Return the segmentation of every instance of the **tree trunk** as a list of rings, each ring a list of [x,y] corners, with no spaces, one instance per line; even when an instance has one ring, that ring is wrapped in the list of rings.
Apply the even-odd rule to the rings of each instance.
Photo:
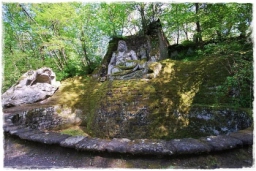
[[[222,36],[220,31],[218,30],[216,30],[217,36],[219,40],[222,40]]]
[[[53,59],[56,65],[61,72],[63,69],[56,59],[56,58],[53,57],[51,53],[52,52],[49,53],[50,55]]]
[[[60,66],[62,67],[60,68],[64,68],[64,65],[61,59],[57,53],[56,53],[54,49],[53,52],[57,58]]]
[[[19,5],[20,7],[27,17],[31,19],[30,20],[34,22],[35,23],[37,22],[33,19],[34,18],[30,16],[30,15],[26,10],[20,3]]]
[[[185,26],[183,24],[182,27],[183,25],[183,30],[185,34],[186,38],[186,40],[189,40],[188,35],[188,31],[187,31]]]
[[[67,59],[64,48],[63,49],[62,47],[60,52],[63,57],[65,64],[69,63],[68,62]]]
[[[82,45],[82,49],[84,54],[84,58],[86,61],[86,65],[87,63],[88,71],[87,69],[88,74],[92,73],[93,71],[91,67],[91,62],[89,58],[88,59],[87,51],[85,43],[83,39],[85,35],[84,34],[84,30],[82,29],[81,34],[81,36],[80,40]]]
[[[201,29],[201,28],[198,15],[199,11],[199,3],[195,3],[196,11],[196,29],[197,33],[196,38],[196,43],[202,42]]]
[[[179,34],[180,36],[179,32],[179,28],[178,26],[177,36],[177,40],[176,44],[178,45],[179,43],[179,36],[180,38]]]
[[[177,25],[178,29],[177,34],[177,44],[179,44],[179,39],[180,35],[179,31],[180,33],[180,29],[178,19],[177,21]],[[176,16],[178,13],[178,6],[176,6]]]
[[[139,10],[141,17],[141,21],[143,34],[144,35],[148,34],[147,33],[147,23],[145,15],[145,5],[146,4],[142,3],[141,2]]]

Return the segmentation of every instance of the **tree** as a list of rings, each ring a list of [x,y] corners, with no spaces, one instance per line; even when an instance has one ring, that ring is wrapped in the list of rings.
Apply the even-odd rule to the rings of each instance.
[[[141,29],[140,28],[142,35],[146,35],[148,30],[147,31],[147,26],[151,23],[157,21],[162,13],[164,8],[163,7],[163,3],[147,3],[139,2],[141,3],[136,3],[133,5],[133,9],[139,12],[140,15]]]
[[[172,34],[171,36],[175,37],[176,41],[174,42],[177,44],[179,44],[181,37],[183,37],[188,40],[189,38],[188,34],[192,31],[194,19],[194,15],[192,7],[194,5],[190,3],[185,3],[183,4],[171,4],[165,8],[163,13],[161,17],[160,16],[162,23],[166,23],[165,26],[167,33],[166,35],[168,35],[168,32]]]
[[[196,43],[201,42],[202,42],[201,27],[199,19],[199,3],[195,3],[195,7],[196,11],[195,9],[196,17]]]
[[[15,3],[11,3],[7,4],[3,4],[2,9],[3,7],[3,28],[4,26],[3,32],[4,38],[3,42],[4,42],[3,54],[4,58],[3,57],[4,75],[3,74],[4,83],[3,88],[4,90],[11,86],[23,73],[30,69],[37,68],[39,65],[39,58],[33,56],[38,54],[37,50],[33,41],[32,42],[32,37],[33,33],[31,27],[32,22],[24,11],[21,4]]]
[[[77,75],[90,74],[100,62],[106,51],[108,42],[112,37],[120,37],[126,35],[140,34],[144,35],[147,34],[147,27],[150,23],[160,19],[162,25],[165,33],[169,40],[178,44],[184,40],[191,39],[190,35],[195,34],[197,42],[204,40],[215,39],[224,39],[228,37],[240,36],[241,39],[251,34],[250,28],[252,20],[252,4],[224,3],[220,4],[192,3],[168,4],[162,3],[146,3],[142,2],[130,3],[81,3],[73,2],[71,3],[53,3],[55,4],[39,3],[26,4],[18,3],[4,3],[2,7],[3,11],[3,31],[4,37],[3,42],[4,46],[3,50],[4,76],[4,89],[13,84],[16,79],[23,73],[30,69],[37,69],[43,66],[51,67],[56,73],[58,80]]]
[[[200,11],[204,13],[201,16],[202,32],[203,36],[207,39],[216,38],[220,40],[224,38],[240,35],[245,35],[251,24],[252,18],[251,13],[252,15],[252,8],[251,4],[245,4],[230,3],[226,4],[203,4],[203,9],[204,10]]]
[[[102,23],[99,23],[100,29],[106,34],[110,36],[114,36],[114,37],[118,36],[122,36],[124,31],[124,26],[129,14],[130,14],[132,9],[130,8],[132,7],[130,3],[111,3],[109,4],[105,3],[101,3],[100,5],[100,9],[98,13],[100,22]]]

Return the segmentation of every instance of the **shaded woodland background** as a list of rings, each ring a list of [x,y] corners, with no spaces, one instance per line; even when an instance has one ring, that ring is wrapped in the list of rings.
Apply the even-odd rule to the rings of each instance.
[[[112,38],[119,37],[142,35],[146,35],[148,31],[147,26],[151,23],[160,20],[164,32],[170,44],[170,48],[196,47],[194,52],[190,56],[185,53],[180,53],[174,60],[191,61],[198,61],[206,58],[210,56],[222,57],[226,59],[226,69],[229,73],[225,83],[218,89],[220,93],[227,92],[235,97],[234,105],[242,107],[252,107],[253,93],[253,60],[252,43],[250,39],[252,31],[251,25],[252,21],[252,4],[226,3],[215,4],[205,3],[182,3],[178,4],[133,2],[135,3],[83,3],[74,2],[70,3],[3,3],[2,7],[3,15],[3,62],[4,70],[2,91],[3,92],[13,85],[19,78],[24,73],[31,69],[37,69],[44,66],[52,68],[57,75],[57,79],[61,81],[69,77],[90,75],[96,67],[100,65],[103,57],[108,47],[108,43]],[[239,91],[239,98],[237,95]]]

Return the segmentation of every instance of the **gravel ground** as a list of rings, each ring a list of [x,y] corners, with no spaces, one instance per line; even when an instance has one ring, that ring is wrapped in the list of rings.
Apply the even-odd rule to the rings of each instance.
[[[4,168],[31,169],[67,168],[136,168],[153,169],[170,168],[174,169],[179,168],[202,169],[227,168],[253,168],[254,166],[253,151],[252,146],[231,150],[219,153],[189,156],[169,157],[143,156],[124,155],[105,153],[96,153],[81,151],[77,151],[73,149],[65,148],[55,145],[48,145],[26,141],[6,134],[4,144]]]

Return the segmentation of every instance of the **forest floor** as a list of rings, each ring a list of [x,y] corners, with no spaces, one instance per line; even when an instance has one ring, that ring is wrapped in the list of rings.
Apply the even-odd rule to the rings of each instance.
[[[173,157],[140,156],[127,155],[104,153],[96,153],[81,151],[77,151],[73,149],[65,148],[55,145],[47,145],[23,140],[6,134],[4,144],[4,168],[29,169],[70,168],[126,168],[149,169],[204,169],[227,168],[253,168],[254,166],[253,150],[252,146],[216,153],[197,155]]]

